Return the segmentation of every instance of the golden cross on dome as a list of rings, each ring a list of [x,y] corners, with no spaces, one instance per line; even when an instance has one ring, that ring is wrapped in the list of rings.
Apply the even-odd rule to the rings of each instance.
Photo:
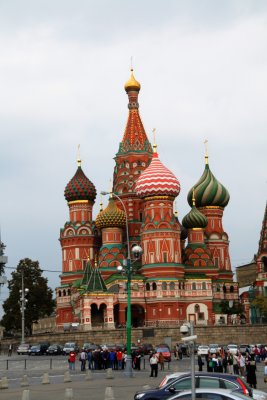
[[[102,197],[102,193],[100,196],[100,212],[103,211],[103,206]]]
[[[205,150],[205,163],[208,164],[208,141],[206,138],[204,142]]]
[[[130,58],[130,62],[131,72],[133,69],[133,56],[131,56]]]
[[[77,161],[79,168],[81,166],[81,162],[80,151],[80,144],[78,144],[77,157]]]
[[[153,128],[152,133],[153,131],[153,152],[155,153],[157,152],[156,137],[156,128]]]
[[[114,197],[113,196],[113,192],[112,188],[113,190],[112,179],[110,179],[110,186],[109,190],[110,194],[110,198]]]

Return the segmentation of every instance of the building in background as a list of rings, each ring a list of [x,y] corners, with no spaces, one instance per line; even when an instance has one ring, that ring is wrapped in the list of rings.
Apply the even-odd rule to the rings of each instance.
[[[150,144],[139,113],[139,94],[141,86],[131,71],[130,79],[125,85],[125,90],[128,97],[129,114],[124,133],[114,158],[115,162],[111,193],[107,207],[103,209],[101,204],[97,217],[93,221],[93,207],[95,207],[96,187],[84,173],[79,158],[77,171],[65,188],[65,196],[69,209],[69,219],[60,231],[60,242],[62,250],[62,264],[61,285],[56,289],[57,297],[56,323],[58,328],[63,328],[67,324],[77,323],[84,330],[102,327],[112,329],[125,325],[127,305],[127,278],[119,273],[117,267],[122,266],[127,256],[127,244],[131,248],[137,244],[143,248],[142,259],[133,263],[134,271],[131,284],[132,304],[132,327],[147,326],[176,326],[185,319],[196,324],[221,323],[229,323],[222,306],[225,302],[231,306],[239,299],[238,284],[234,282],[229,253],[229,238],[223,227],[223,212],[229,201],[229,194],[226,188],[217,180],[211,171],[206,150],[204,171],[200,178],[188,193],[189,212],[180,223],[173,203],[180,192],[180,182],[174,175],[160,160],[156,143]],[[116,196],[120,198],[124,206],[120,202]]]
[[[267,315],[261,315],[261,311],[252,304],[257,296],[262,295],[267,298],[267,203],[266,203],[260,236],[258,251],[253,260],[250,264],[243,265],[237,268],[237,279],[240,285],[244,289],[241,295],[242,303],[244,304],[246,317],[251,323],[262,322],[267,322]]]

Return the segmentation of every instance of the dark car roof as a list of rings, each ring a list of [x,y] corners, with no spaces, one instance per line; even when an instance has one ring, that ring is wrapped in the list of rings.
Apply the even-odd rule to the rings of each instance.
[[[190,376],[191,378],[191,372],[180,373],[182,374],[179,377],[175,378],[165,385],[160,388],[158,387],[152,389],[148,389],[140,390],[135,394],[139,393],[156,394],[156,396],[160,395],[160,393],[164,393],[166,389],[170,388],[174,383],[182,378]],[[219,373],[213,372],[215,373],[203,372],[195,372],[195,377],[204,377],[202,376],[213,377],[231,381],[236,382],[238,378],[241,379],[243,378],[239,375]],[[242,381],[246,387],[248,391],[252,393],[252,389],[249,386],[244,379]]]

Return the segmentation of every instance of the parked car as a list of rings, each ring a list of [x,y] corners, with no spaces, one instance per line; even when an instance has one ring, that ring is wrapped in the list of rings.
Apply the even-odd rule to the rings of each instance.
[[[204,389],[196,389],[196,394],[195,398],[197,399],[214,400],[247,400],[247,396],[244,395],[238,392],[232,392],[231,390],[227,389],[214,389],[212,388],[206,389],[202,388]],[[174,400],[178,399],[183,400],[191,400],[192,398],[192,390],[188,391],[181,392],[170,397],[169,400]]]
[[[77,344],[78,343],[72,342],[69,342],[65,343],[65,344],[63,348],[63,354],[65,355],[69,355],[71,351],[73,351],[77,353],[79,352],[79,348]]]
[[[191,372],[181,372],[170,375],[164,378],[163,382],[157,388],[144,390],[135,393],[134,400],[153,400],[162,399],[160,400],[169,399],[173,395],[178,392],[191,389]],[[210,388],[208,387],[217,388],[228,389],[239,392],[247,396],[252,396],[252,389],[240,375],[236,375],[216,373],[196,372],[195,375],[195,384],[196,388]]]
[[[238,350],[238,346],[235,344],[228,344],[227,347],[227,351],[231,352],[230,353],[235,355],[236,353],[237,355]]]
[[[58,355],[62,354],[63,350],[62,346],[61,346],[57,344],[52,344],[54,345],[49,346],[47,350],[46,349],[46,354],[49,355]]]
[[[201,356],[204,356],[208,355],[209,351],[209,346],[207,345],[200,345],[199,347],[198,345],[197,354]]]
[[[218,344],[209,344],[209,350],[211,354],[216,354],[218,350],[219,346]]]
[[[28,353],[28,355],[42,355],[46,354],[46,352],[48,348],[48,344],[36,344],[38,345],[33,345],[29,348]]]
[[[165,344],[164,344],[157,346],[155,351],[158,357],[160,353],[162,353],[164,357],[164,359],[166,362],[170,362],[171,360],[171,354],[169,346]]]
[[[240,344],[239,347],[240,352],[242,353],[246,353],[246,352],[250,353],[251,351],[250,345],[246,344]]]
[[[17,350],[17,354],[20,355],[24,354],[28,354],[28,350],[30,349],[30,345],[28,344],[22,344],[18,346]]]

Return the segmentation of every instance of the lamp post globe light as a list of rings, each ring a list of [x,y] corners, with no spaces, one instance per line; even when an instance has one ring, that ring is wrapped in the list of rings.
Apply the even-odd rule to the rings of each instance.
[[[188,344],[190,349],[191,369],[191,395],[192,395],[191,399],[194,400],[196,399],[195,384],[195,352],[194,354],[195,348],[195,343],[197,339],[197,335],[194,335],[194,330],[193,323],[191,322],[185,322],[180,328],[180,333],[185,336],[181,338],[183,342]]]
[[[22,325],[21,330],[22,328],[21,340],[21,344],[24,344],[25,342],[25,313],[26,305],[28,301],[26,297],[27,293],[28,295],[29,290],[28,288],[24,288],[24,271],[22,270],[21,278],[22,278],[20,294],[20,298],[21,308],[20,306],[21,311]]]
[[[102,191],[101,194],[104,195],[110,194],[111,195],[118,199],[122,206],[125,214],[126,220],[126,229],[127,251],[127,258],[125,266],[118,266],[117,269],[120,272],[125,274],[127,278],[127,307],[126,330],[127,356],[126,362],[125,373],[126,377],[133,377],[132,363],[131,348],[131,332],[132,328],[131,305],[131,281],[133,269],[132,266],[133,262],[137,261],[140,257],[142,253],[142,248],[137,245],[133,246],[132,250],[133,260],[131,258],[131,254],[129,236],[129,230],[127,213],[125,205],[121,198],[116,194],[114,192],[110,192]]]

